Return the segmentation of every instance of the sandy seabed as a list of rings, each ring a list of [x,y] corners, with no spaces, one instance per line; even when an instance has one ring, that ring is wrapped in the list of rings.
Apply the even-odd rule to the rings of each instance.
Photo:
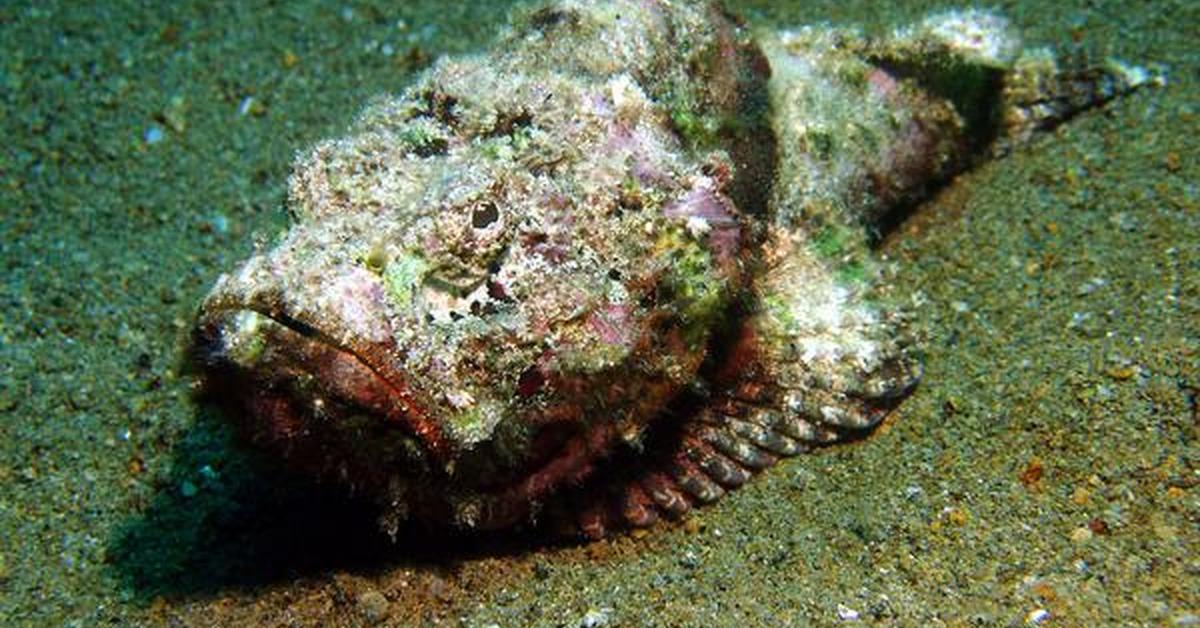
[[[181,368],[188,327],[200,298],[217,275],[285,227],[284,186],[294,152],[345,127],[369,96],[403,87],[433,56],[479,49],[503,21],[509,4],[420,2],[168,4],[148,11],[138,3],[9,3],[0,8],[0,130],[0,261],[0,624],[9,625],[739,625],[832,624],[853,621],[904,624],[1185,625],[1200,622],[1200,209],[1197,198],[1200,4],[1182,0],[1158,3],[1005,1],[998,6],[1036,43],[1076,42],[1096,54],[1163,66],[1171,81],[1084,116],[1026,148],[960,177],[902,223],[883,245],[913,301],[926,352],[924,382],[887,425],[866,442],[789,460],[682,524],[581,546],[548,545],[536,538],[403,539],[395,546],[379,540],[359,506],[252,470],[210,410],[195,403]],[[884,11],[866,0],[730,3],[758,26],[812,22],[896,24],[952,4],[917,1]]]

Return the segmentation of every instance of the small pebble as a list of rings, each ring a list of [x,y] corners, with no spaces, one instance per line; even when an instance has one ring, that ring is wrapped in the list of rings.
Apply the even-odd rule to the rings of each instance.
[[[359,595],[357,599],[358,608],[367,619],[372,622],[377,622],[383,620],[388,615],[389,603],[385,596],[377,590],[371,589]]]
[[[837,609],[838,618],[844,621],[856,621],[860,619],[860,613],[856,610],[842,604],[838,604]]]
[[[266,111],[266,106],[262,101],[251,96],[247,96],[240,101],[237,112],[239,116],[244,117],[248,115],[259,116],[263,115]]]
[[[213,232],[222,235],[228,234],[229,228],[229,222],[227,217],[223,214],[218,213],[213,215],[209,221],[209,223]]]
[[[164,133],[161,127],[153,125],[146,129],[144,136],[144,140],[146,144],[152,145],[161,142],[164,138]]]
[[[611,609],[605,608],[600,609],[589,609],[581,619],[578,625],[582,628],[598,628],[609,624]]]
[[[1039,608],[1028,613],[1025,619],[1025,623],[1029,625],[1035,625],[1043,623],[1050,618],[1050,613],[1048,610]]]
[[[1099,277],[1093,277],[1082,284],[1077,288],[1076,293],[1079,296],[1085,296],[1093,293],[1107,285],[1107,280]]]

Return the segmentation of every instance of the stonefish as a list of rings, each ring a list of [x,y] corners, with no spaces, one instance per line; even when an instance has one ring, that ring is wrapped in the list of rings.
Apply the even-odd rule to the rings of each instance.
[[[892,295],[869,245],[897,211],[984,156],[996,155],[1076,113],[1154,79],[1142,70],[1118,63],[1066,64],[1044,49],[1025,49],[1002,17],[981,11],[946,12],[878,37],[827,25],[780,32],[755,32],[716,5],[663,0],[573,0],[520,14],[489,53],[440,59],[401,94],[370,103],[347,135],[320,143],[297,159],[288,202],[296,223],[279,242],[220,278],[203,303],[196,334],[207,385],[234,406],[230,413],[250,442],[304,475],[341,483],[377,501],[387,530],[407,520],[481,530],[540,523],[593,538],[625,526],[644,526],[717,499],[781,458],[866,434],[916,386],[922,370],[905,331],[902,296]]]

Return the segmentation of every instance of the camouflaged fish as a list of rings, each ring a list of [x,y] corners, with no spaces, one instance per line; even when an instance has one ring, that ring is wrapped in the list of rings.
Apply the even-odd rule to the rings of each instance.
[[[1003,18],[979,10],[942,13],[880,37],[828,26],[756,33],[717,6],[660,0],[572,1],[522,13],[488,53],[440,59],[401,94],[371,103],[346,136],[321,142],[297,159],[288,202],[296,223],[279,242],[221,278],[203,303],[196,340],[210,390],[218,391],[250,442],[303,473],[343,484],[378,501],[388,531],[405,520],[486,530],[542,523],[589,537],[685,515],[785,457],[867,433],[916,386],[922,370],[904,330],[903,295],[892,295],[869,245],[879,229],[940,181],[1083,110],[1157,78],[1117,62],[1066,65],[1045,50],[1024,49]]]

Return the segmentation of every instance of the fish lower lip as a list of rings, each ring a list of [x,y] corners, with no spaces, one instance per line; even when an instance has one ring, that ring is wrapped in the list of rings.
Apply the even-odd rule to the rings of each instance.
[[[330,399],[407,429],[436,458],[442,455],[440,435],[425,415],[425,404],[416,404],[399,374],[385,372],[386,359],[379,355],[363,355],[378,348],[344,345],[317,327],[285,314],[263,312],[249,308],[234,308],[206,315],[198,330],[198,344],[205,356],[202,360],[213,370],[230,370],[247,385],[240,385],[235,393],[247,397],[245,401],[252,402],[258,388],[285,388],[291,390],[291,401],[320,406]],[[302,378],[307,384],[301,392],[297,384]]]

